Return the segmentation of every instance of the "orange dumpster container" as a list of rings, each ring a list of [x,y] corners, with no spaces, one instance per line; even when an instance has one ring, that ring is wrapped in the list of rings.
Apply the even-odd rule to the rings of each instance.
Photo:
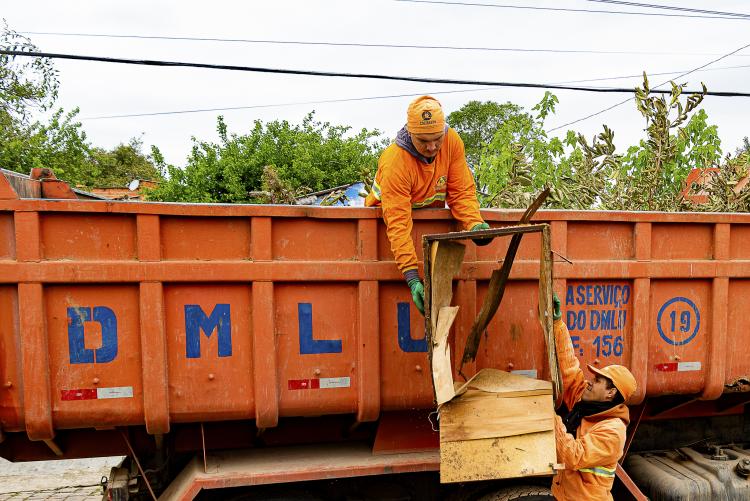
[[[423,322],[394,263],[379,210],[363,208],[180,204],[68,200],[21,199],[0,185],[0,427],[7,440],[0,444],[0,454],[11,459],[47,458],[50,451],[38,443],[66,436],[66,430],[144,427],[148,434],[160,436],[179,424],[252,420],[258,429],[274,428],[285,418],[349,414],[359,423],[375,421],[387,412],[433,408]],[[743,352],[750,339],[750,214],[646,213],[547,210],[538,212],[533,221],[550,223],[555,260],[554,287],[563,302],[563,313],[581,362],[602,366],[616,362],[630,367],[639,383],[631,405],[656,397],[684,394],[685,398],[664,410],[696,404],[696,413],[712,413],[700,402],[750,390],[750,358]],[[469,373],[488,366],[547,378],[544,343],[537,317],[539,235],[528,235],[522,241],[503,301]],[[485,248],[467,244],[465,261],[455,282],[454,302],[462,308],[454,325],[453,346],[463,346],[485,295],[490,274],[504,256],[509,240],[497,239]],[[414,237],[457,230],[447,210],[415,211]],[[515,223],[521,211],[487,210],[482,215],[493,227]],[[113,452],[108,444],[89,438],[76,455],[99,455]],[[720,411],[746,404],[744,397]]]
[[[393,263],[383,225],[376,209],[186,205],[101,202],[17,200],[0,203],[2,347],[0,417],[3,429],[41,437],[57,428],[145,424],[151,429],[167,431],[170,422],[255,419],[270,427],[281,417],[355,412],[362,420],[376,419],[380,411],[432,406],[421,315],[411,306],[409,293]],[[555,288],[563,301],[564,314],[582,361],[593,364],[624,363],[635,372],[640,388],[635,404],[647,396],[700,393],[703,398],[716,398],[750,373],[750,360],[733,347],[749,343],[750,321],[741,308],[727,308],[749,302],[750,215],[542,211],[535,220],[551,223],[555,266]],[[545,371],[534,297],[538,270],[538,236],[523,240],[508,291],[478,357],[477,367],[497,367],[539,375]],[[456,302],[463,307],[456,328],[457,344],[467,334],[492,270],[508,244],[499,239],[485,248],[468,247],[466,261],[456,282]],[[416,213],[415,237],[454,229],[446,211],[433,210]],[[519,215],[513,211],[485,211],[484,217],[494,225],[510,224]]]

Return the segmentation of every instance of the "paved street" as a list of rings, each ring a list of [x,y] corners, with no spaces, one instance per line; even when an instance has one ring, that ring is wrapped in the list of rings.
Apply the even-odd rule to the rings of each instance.
[[[122,459],[119,457],[56,461],[47,461],[20,463],[11,463],[0,458],[0,501],[43,500],[77,501],[102,500],[100,483],[101,478],[107,476],[111,467],[117,464]]]

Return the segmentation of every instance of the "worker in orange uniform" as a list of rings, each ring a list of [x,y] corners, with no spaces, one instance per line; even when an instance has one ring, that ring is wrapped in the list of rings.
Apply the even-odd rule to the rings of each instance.
[[[409,287],[416,307],[424,315],[424,287],[417,269],[417,256],[411,236],[412,226],[412,210],[427,207],[445,207],[446,201],[452,214],[461,224],[463,230],[490,229],[480,215],[474,180],[465,158],[464,145],[458,134],[446,124],[441,104],[431,96],[421,96],[410,104],[407,111],[407,123],[397,134],[395,142],[385,149],[379,159],[377,172],[372,188],[365,201],[366,207],[381,206],[393,255]],[[492,239],[474,240],[479,245],[486,245]]]
[[[586,380],[576,357],[566,324],[561,320],[560,299],[554,294],[553,299],[554,334],[558,358],[563,381],[563,417],[555,416],[555,435],[558,462],[564,464],[565,469],[558,472],[553,479],[552,492],[557,501],[612,500],[611,489],[613,485],[617,463],[623,454],[626,437],[626,428],[629,422],[629,411],[625,403],[636,391],[636,379],[626,367],[619,365],[610,365],[600,369],[587,365],[595,379]]]

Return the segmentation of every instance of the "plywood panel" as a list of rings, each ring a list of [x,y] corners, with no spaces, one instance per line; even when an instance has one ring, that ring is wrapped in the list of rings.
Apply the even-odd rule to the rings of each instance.
[[[518,435],[552,430],[554,425],[553,418],[554,412],[550,390],[530,390],[531,395],[522,395],[511,397],[506,397],[477,390],[469,390],[465,394],[440,408],[441,423],[440,430],[442,443],[449,442]],[[543,391],[547,394],[532,395]]]
[[[554,473],[552,467],[556,460],[554,431],[548,431],[517,436],[442,443],[440,453],[440,479],[442,483],[511,478],[538,475],[550,475]]]

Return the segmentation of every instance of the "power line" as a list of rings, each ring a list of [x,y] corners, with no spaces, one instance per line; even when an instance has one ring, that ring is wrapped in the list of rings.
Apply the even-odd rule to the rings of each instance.
[[[592,9],[566,8],[555,7],[525,6],[501,4],[470,2],[458,2],[443,0],[394,0],[400,2],[404,2],[426,4],[433,4],[459,6],[480,7],[486,7],[510,9],[567,12],[608,14],[640,16],[675,17],[688,18],[715,19],[740,20],[750,20],[750,18],[745,18],[733,16],[713,16],[686,14],[672,14],[652,12],[641,12],[619,11]]]
[[[310,105],[350,102],[409,97],[416,97],[424,94],[435,95],[475,92],[490,90],[494,87],[479,87],[481,88],[462,89],[443,91],[436,91],[404,94],[360,97],[296,102],[276,103],[269,104],[197,109],[123,114],[86,117],[81,117],[81,120],[92,120],[154,116],[160,116],[208,112],[245,110],[250,109],[263,109],[280,107]],[[589,82],[642,77],[642,73],[638,74],[561,82],[557,82],[557,84],[585,83]],[[750,65],[743,65],[699,70],[700,71],[717,71],[726,69],[749,68]],[[669,75],[681,73],[686,70],[652,73],[651,76]]]
[[[575,124],[606,112],[630,101],[635,98],[629,98],[602,110],[559,126],[552,128],[547,132],[551,132]],[[655,86],[658,87],[667,83],[671,80],[676,80],[695,72],[699,71],[704,68],[750,46],[750,44],[748,44],[711,61],[684,73],[673,79],[667,80]],[[650,90],[651,93],[666,93],[663,91],[657,91],[655,88]],[[692,93],[693,91],[684,91]],[[710,95],[710,92],[705,94]]]
[[[331,72],[308,70],[300,70],[232,65],[227,65],[156,60],[142,60],[70,54],[38,52],[29,52],[0,49],[0,54],[25,57],[37,57],[122,64],[167,67],[183,67],[277,74],[368,79],[442,84],[477,85],[492,87],[534,88],[605,93],[632,93],[633,89],[625,88],[591,87],[519,82],[484,81],[440,78],[433,78],[376,74]],[[712,91],[706,95],[729,97],[750,97],[750,93],[734,92],[722,92]],[[671,91],[664,91],[654,90],[655,93],[669,94]],[[725,55],[711,62],[715,62],[729,55]]]
[[[730,16],[744,18],[750,18],[750,14],[699,9],[675,6],[657,4],[641,3],[617,0],[586,0],[590,2],[636,7],[658,9],[687,12],[723,16]]]
[[[605,54],[626,55],[686,56],[707,56],[720,55],[713,53],[690,53],[604,50],[582,49],[554,49],[544,48],[540,49],[512,47],[506,48],[502,47],[431,45],[339,42],[256,39],[201,37],[176,36],[114,34],[22,31],[24,35],[38,35],[72,37],[110,38],[121,39],[165,40],[172,41],[188,41],[256,44],[321,46],[346,47],[382,48],[445,50],[466,51],[485,51],[508,52],[537,53]],[[750,55],[740,55],[746,58]]]

